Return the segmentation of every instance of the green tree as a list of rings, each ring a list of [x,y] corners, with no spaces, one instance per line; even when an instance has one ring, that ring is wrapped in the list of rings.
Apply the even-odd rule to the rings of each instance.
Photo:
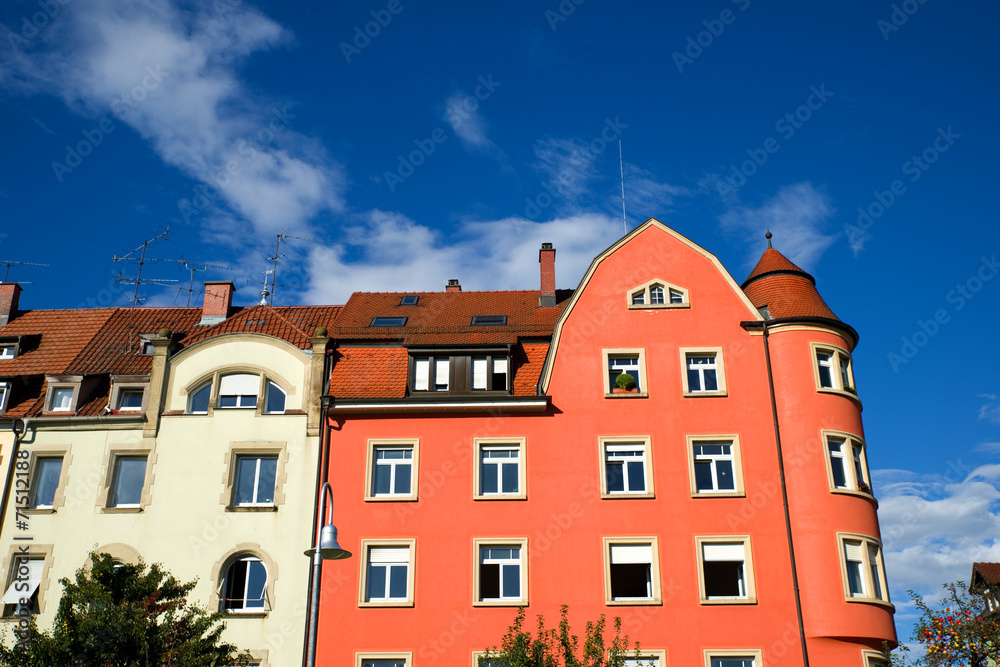
[[[507,630],[499,647],[490,648],[479,664],[484,665],[491,664],[500,667],[621,667],[628,657],[638,657],[639,645],[637,641],[630,651],[628,635],[621,635],[621,619],[616,616],[613,622],[614,636],[607,645],[604,638],[606,621],[603,613],[597,622],[591,621],[586,622],[584,641],[581,655],[578,636],[571,634],[568,619],[568,606],[562,605],[560,609],[560,620],[557,628],[546,628],[542,615],[538,615],[536,633],[524,629],[525,615],[524,608],[519,608],[513,623]]]
[[[237,648],[220,640],[224,626],[220,615],[190,604],[185,599],[197,582],[181,583],[158,565],[119,565],[107,553],[90,553],[90,568],[79,568],[73,582],[64,577],[60,582],[64,589],[51,631],[40,633],[32,617],[24,632],[17,634],[14,646],[0,645],[0,665],[7,667],[219,667],[225,665],[245,665],[248,655],[237,655]]]

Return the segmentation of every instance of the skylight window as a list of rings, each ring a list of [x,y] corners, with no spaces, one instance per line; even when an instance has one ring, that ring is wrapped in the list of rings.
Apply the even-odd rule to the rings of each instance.
[[[507,324],[507,315],[475,315],[472,319],[471,325],[478,326],[503,326]]]
[[[401,327],[405,326],[408,317],[393,317],[383,316],[381,317],[374,317],[370,325],[372,327]]]
[[[400,305],[417,305],[419,299],[419,295],[406,295],[401,298]]]

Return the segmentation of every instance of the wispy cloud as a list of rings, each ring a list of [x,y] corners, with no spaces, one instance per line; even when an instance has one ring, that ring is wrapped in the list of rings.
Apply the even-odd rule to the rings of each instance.
[[[594,163],[594,156],[585,142],[576,138],[546,138],[537,142],[534,150],[537,160],[534,166],[546,180],[550,188],[563,198],[571,202],[578,200],[586,191],[590,181],[598,175]]]
[[[651,217],[664,218],[666,213],[673,205],[677,198],[692,195],[691,191],[687,188],[673,185],[660,180],[651,172],[635,165],[626,163],[624,167],[624,184],[627,213],[633,221],[632,226]]]
[[[312,217],[323,212],[340,210],[344,177],[340,165],[326,156],[319,143],[293,130],[294,108],[262,96],[242,82],[237,69],[252,54],[281,46],[292,39],[283,27],[246,4],[220,2],[198,5],[114,0],[94,0],[66,5],[58,19],[31,43],[29,52],[12,52],[0,82],[23,93],[48,93],[61,97],[70,109],[93,118],[110,116],[134,129],[164,161],[206,185],[214,194],[211,206],[198,208],[201,213],[227,208],[262,232],[306,225]]]
[[[575,288],[592,258],[620,236],[620,221],[602,214],[583,214],[537,223],[518,218],[485,221],[473,220],[461,224],[454,239],[444,239],[441,234],[398,213],[372,210],[346,231],[344,243],[314,251],[310,263],[311,289],[305,299],[311,303],[343,303],[353,291],[442,291],[448,279],[457,278],[465,290],[538,289],[538,250],[542,242],[553,242],[557,249],[556,275],[558,288]]]
[[[479,102],[475,97],[462,92],[457,92],[448,98],[445,105],[444,117],[454,132],[459,138],[466,149],[481,151],[491,151],[496,149],[495,144],[487,137],[488,125],[478,110]]]
[[[996,423],[1000,423],[1000,397],[993,394],[984,394],[979,396],[987,401],[981,407],[979,413],[979,418]]]
[[[723,230],[740,239],[752,248],[746,261],[750,266],[759,258],[766,228],[772,231],[774,247],[795,263],[807,270],[814,265],[838,236],[825,234],[824,230],[834,212],[828,196],[807,182],[784,186],[777,194],[758,207],[739,206],[726,211],[719,219]]]

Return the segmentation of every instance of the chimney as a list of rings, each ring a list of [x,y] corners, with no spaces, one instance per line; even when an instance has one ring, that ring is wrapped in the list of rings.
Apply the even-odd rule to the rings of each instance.
[[[232,305],[233,293],[235,288],[233,283],[229,281],[206,281],[204,284],[205,294],[202,317],[198,325],[209,325],[219,323],[228,317]]]
[[[461,292],[462,290],[461,286],[458,279],[449,279],[446,288],[446,292]]]
[[[540,273],[540,288],[539,307],[554,307],[556,303],[555,268],[555,258],[556,252],[551,243],[542,243],[539,253]]]
[[[0,327],[6,326],[12,316],[18,309],[19,301],[19,297],[22,291],[20,285],[16,283],[0,283]]]

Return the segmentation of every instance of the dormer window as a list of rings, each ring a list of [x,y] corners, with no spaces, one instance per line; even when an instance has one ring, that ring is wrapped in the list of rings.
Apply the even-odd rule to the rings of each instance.
[[[407,317],[387,316],[379,316],[374,317],[370,325],[372,327],[404,327],[407,321]]]
[[[143,410],[148,378],[144,376],[112,376],[112,391],[110,399],[110,404],[113,410],[120,413],[138,413]]]
[[[117,409],[121,411],[137,411],[141,410],[144,393],[143,389],[139,388],[128,388],[120,391],[117,403]]]
[[[689,296],[687,290],[661,280],[653,280],[643,285],[637,286],[628,292],[628,305],[629,309],[652,308],[677,308],[689,307]]]
[[[450,394],[469,394],[481,392],[509,392],[511,384],[511,371],[509,353],[505,347],[496,349],[423,351],[422,353],[414,352],[411,356],[410,390],[415,393],[430,392],[446,392]]]
[[[0,382],[0,416],[5,412],[7,406],[7,402],[9,391],[9,386],[7,382]]]
[[[0,345],[0,360],[9,359],[15,359],[17,354],[17,347],[16,343],[4,343]]]

